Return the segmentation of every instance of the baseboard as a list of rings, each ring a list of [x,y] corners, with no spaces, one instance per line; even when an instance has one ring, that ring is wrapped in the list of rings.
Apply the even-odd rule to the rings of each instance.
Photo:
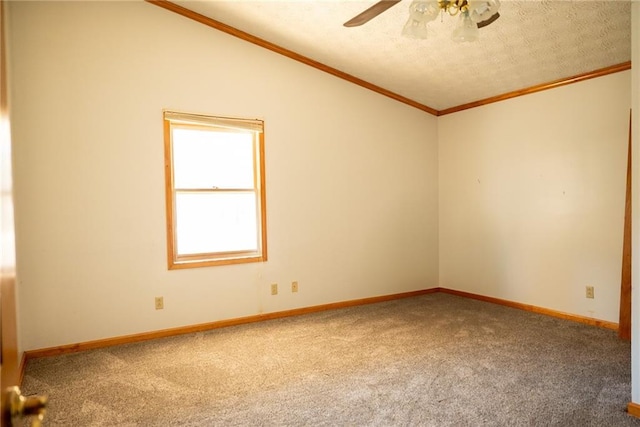
[[[349,307],[370,304],[439,292],[501,305],[545,315],[608,329],[617,330],[619,324],[602,320],[570,314],[562,312],[507,300],[445,288],[436,287],[422,290],[358,299],[281,311],[219,321],[129,335],[41,349],[24,351],[20,368],[22,378],[26,363],[29,359],[73,353],[83,351],[180,335],[257,322]]]
[[[576,322],[618,331],[618,323],[611,322],[584,316],[575,315],[545,308],[535,306],[487,296],[467,292],[444,288],[438,288],[438,291],[463,297],[506,306],[527,311]]]
[[[20,361],[18,371],[18,378],[17,385],[21,386],[22,385],[26,369],[27,356],[26,356],[25,352],[23,352]]]
[[[640,418],[640,404],[637,404],[633,402],[629,402],[627,406],[627,411],[629,415]]]
[[[263,321],[343,308],[376,303],[393,300],[407,298],[438,292],[439,288],[431,288],[422,290],[372,297],[294,309],[212,322],[130,335],[91,341],[28,351],[24,352],[23,359],[27,360],[35,358],[54,356],[101,348],[186,334]]]

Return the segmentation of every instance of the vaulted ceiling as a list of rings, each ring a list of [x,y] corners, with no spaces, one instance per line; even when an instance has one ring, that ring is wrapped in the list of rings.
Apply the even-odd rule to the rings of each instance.
[[[480,30],[480,40],[469,43],[455,43],[450,37],[459,17],[442,16],[429,24],[429,38],[425,40],[405,38],[400,33],[407,19],[410,0],[405,0],[362,26],[349,29],[342,24],[377,1],[326,0],[234,1],[207,0],[203,1],[174,0],[173,3],[238,29],[438,111],[629,62],[631,54],[631,1],[514,1],[502,0],[499,20]]]

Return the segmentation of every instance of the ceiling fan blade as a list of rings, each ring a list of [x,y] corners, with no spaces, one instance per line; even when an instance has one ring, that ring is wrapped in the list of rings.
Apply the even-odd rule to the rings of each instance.
[[[393,6],[400,2],[402,0],[383,0],[376,3],[372,6],[350,20],[343,24],[346,27],[353,27],[362,25],[374,18]]]
[[[500,14],[496,12],[494,15],[493,15],[488,19],[484,21],[478,22],[477,25],[478,28],[482,28],[492,23],[500,17]]]

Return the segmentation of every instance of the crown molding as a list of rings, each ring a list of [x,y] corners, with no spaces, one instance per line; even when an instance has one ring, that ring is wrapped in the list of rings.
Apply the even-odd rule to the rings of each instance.
[[[166,0],[144,0],[147,2],[203,24],[220,31],[274,52],[342,79],[433,115],[441,116],[481,106],[570,84],[631,69],[631,61],[568,77],[518,90],[441,110],[435,109],[354,76],[295,52],[196,12]]]
[[[430,107],[383,88],[346,73],[285,48],[213,19],[176,4],[165,0],[144,0],[150,3],[188,18],[238,38],[274,52],[345,80],[418,109],[437,116],[439,111]]]
[[[468,103],[442,110],[439,110],[437,115],[440,116],[457,112],[505,100],[542,91],[555,88],[569,84],[581,82],[590,79],[631,69],[631,62],[629,61],[623,63],[614,65],[589,72],[549,82],[510,92],[500,95]]]

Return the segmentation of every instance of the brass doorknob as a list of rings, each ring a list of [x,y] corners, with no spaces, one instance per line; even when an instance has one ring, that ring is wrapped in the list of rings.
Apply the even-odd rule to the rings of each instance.
[[[48,396],[32,396],[26,397],[22,395],[19,387],[15,386],[5,390],[3,409],[3,426],[17,426],[18,422],[28,417],[32,417],[31,426],[36,427],[40,426],[44,417],[48,401]]]

